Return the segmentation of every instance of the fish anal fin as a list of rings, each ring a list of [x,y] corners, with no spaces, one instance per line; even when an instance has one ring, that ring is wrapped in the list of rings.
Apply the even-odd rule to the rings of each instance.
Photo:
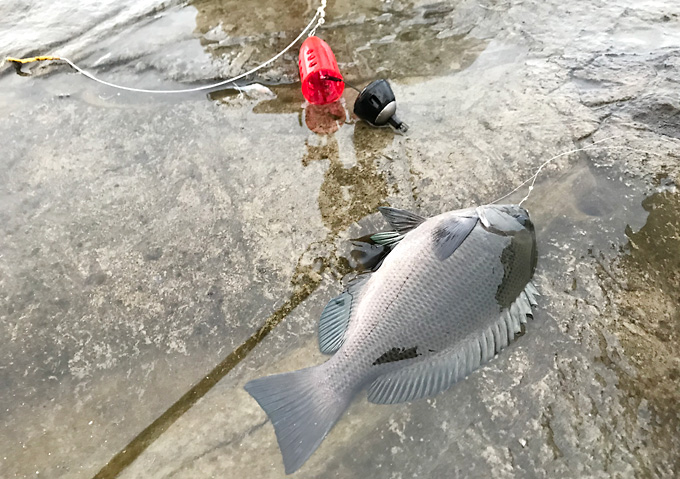
[[[495,354],[507,346],[521,330],[521,324],[527,323],[527,317],[531,317],[532,307],[527,294],[520,294],[509,308],[504,309],[493,322],[478,333],[470,336],[463,342],[454,348],[449,349],[426,356],[400,369],[381,375],[368,388],[368,401],[378,404],[394,404],[432,396],[451,387],[455,383],[465,377],[480,366],[493,358]],[[531,285],[524,290],[534,292],[535,288]]]
[[[467,344],[463,347],[455,350],[437,353],[410,365],[378,377],[370,386],[368,390],[368,401],[378,404],[394,404],[413,400],[434,395],[452,386],[457,380],[461,379],[461,373],[467,370]]]

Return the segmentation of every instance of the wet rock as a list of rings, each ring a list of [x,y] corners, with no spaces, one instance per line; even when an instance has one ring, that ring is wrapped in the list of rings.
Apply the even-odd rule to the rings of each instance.
[[[659,134],[675,138],[680,138],[680,102],[676,101],[674,102],[672,98],[667,99],[661,98],[650,98],[642,101],[632,107],[633,112],[632,119],[646,125],[653,131]]]
[[[113,91],[57,68],[43,78],[1,76],[5,155],[0,157],[0,333],[6,339],[0,351],[0,461],[8,476],[85,477],[282,477],[283,471],[273,428],[241,386],[252,378],[320,363],[315,323],[326,301],[339,291],[349,268],[348,240],[385,227],[374,209],[385,203],[430,214],[501,198],[551,156],[526,203],[537,226],[540,254],[537,281],[543,294],[537,316],[514,346],[449,391],[430,399],[388,408],[357,400],[300,472],[305,477],[673,477],[679,466],[677,307],[677,194],[672,187],[680,179],[677,136],[678,8],[675,2],[396,2],[330,2],[327,25],[319,33],[332,44],[349,78],[360,81],[388,75],[411,129],[405,138],[335,115],[335,128],[318,135],[307,128],[297,85],[273,85],[265,95],[220,94],[159,98]],[[302,28],[316,5],[300,1],[285,7],[209,1],[157,11],[145,3],[126,11],[95,12],[73,36],[16,36],[7,45],[24,52],[59,45],[113,81],[156,87],[160,81],[203,82],[250,67],[279,50]],[[296,82],[295,54],[260,75],[270,83]],[[521,201],[525,188],[504,201]]]

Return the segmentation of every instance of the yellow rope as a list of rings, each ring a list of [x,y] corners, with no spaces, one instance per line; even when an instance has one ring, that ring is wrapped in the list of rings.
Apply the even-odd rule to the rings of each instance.
[[[28,75],[21,72],[21,65],[41,61],[61,61],[67,63],[75,70],[92,80],[110,87],[122,90],[144,93],[157,93],[161,94],[184,93],[194,92],[207,90],[231,84],[256,72],[272,63],[281,57],[289,50],[308,32],[310,36],[314,34],[317,28],[325,23],[325,9],[327,4],[327,0],[321,0],[321,5],[316,11],[312,19],[297,37],[287,46],[273,57],[261,64],[235,77],[212,84],[197,87],[173,90],[154,90],[129,87],[112,83],[98,78],[78,66],[69,59],[65,57],[47,56],[39,56],[27,58],[6,57],[5,62],[15,63],[15,67],[21,74]]]
[[[7,57],[6,60],[8,62],[23,64],[41,61],[59,61],[63,60],[59,57],[49,56],[38,56],[34,57],[26,58],[21,58]]]

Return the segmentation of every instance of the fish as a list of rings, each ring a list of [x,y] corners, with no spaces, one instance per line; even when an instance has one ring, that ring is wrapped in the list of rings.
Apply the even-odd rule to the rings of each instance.
[[[374,234],[370,237],[381,257],[367,257],[374,270],[358,275],[339,296],[330,300],[321,313],[318,326],[320,352],[333,356],[322,364],[295,371],[254,379],[246,383],[245,388],[267,414],[273,426],[282,456],[286,474],[291,474],[300,468],[319,446],[358,393],[366,389],[368,401],[378,404],[395,404],[432,396],[445,390],[491,359],[511,342],[532,316],[538,292],[532,281],[537,262],[535,229],[527,210],[515,204],[480,206],[446,212],[429,218],[401,209],[383,206],[380,211],[393,230]]]

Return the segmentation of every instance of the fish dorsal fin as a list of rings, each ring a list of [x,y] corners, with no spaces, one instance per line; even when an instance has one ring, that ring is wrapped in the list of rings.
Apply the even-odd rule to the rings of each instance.
[[[414,229],[424,222],[426,218],[408,211],[390,207],[380,207],[379,210],[385,219],[397,233],[404,234]]]
[[[368,392],[368,401],[378,404],[394,404],[431,396],[447,389],[483,364],[493,358],[495,354],[508,345],[515,335],[521,331],[521,324],[526,324],[528,317],[532,317],[533,295],[537,293],[532,284],[528,283],[525,289],[510,307],[505,309],[491,325],[476,335],[469,338],[461,345],[455,348],[435,353],[401,369],[379,376],[370,386]]]
[[[447,219],[438,225],[433,231],[433,236],[435,253],[438,258],[443,261],[453,254],[456,249],[460,246],[474,228],[480,218],[476,216],[454,216]]]
[[[351,281],[344,292],[329,301],[322,312],[319,321],[318,331],[319,347],[321,352],[325,354],[333,354],[341,347],[344,342],[347,329],[349,325],[353,306],[356,302],[362,287],[369,278],[371,274],[363,274]]]

